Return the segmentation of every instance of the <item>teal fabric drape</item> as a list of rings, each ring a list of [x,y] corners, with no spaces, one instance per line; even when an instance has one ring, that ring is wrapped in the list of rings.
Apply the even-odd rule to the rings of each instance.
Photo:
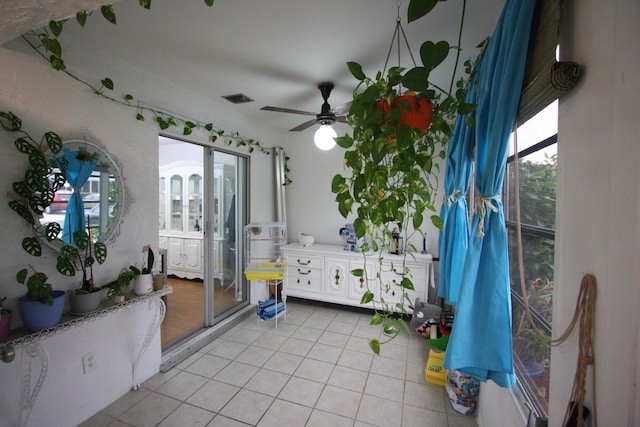
[[[98,162],[98,158],[96,154],[88,154],[85,149],[81,147],[77,150],[70,150],[63,146],[63,154],[56,159],[58,165],[65,177],[67,181],[73,188],[73,192],[68,202],[64,222],[62,240],[66,243],[73,243],[73,235],[76,231],[85,229],[84,206],[83,200],[79,189],[88,180],[95,168]]]
[[[441,211],[440,216],[444,224],[438,240],[439,266],[439,273],[438,296],[443,298],[447,304],[453,305],[457,304],[465,256],[467,251],[469,231],[468,210],[466,198],[471,177],[474,136],[474,128],[467,126],[465,121],[471,114],[457,116],[454,130],[454,136],[449,143],[446,162],[444,187],[446,194]],[[476,103],[476,95],[475,80],[468,84],[466,99],[466,103]]]
[[[475,113],[475,180],[479,196],[476,205],[460,289],[458,305],[451,335],[443,364],[448,369],[454,369],[476,377],[483,381],[492,380],[501,387],[510,387],[515,381],[513,366],[511,332],[511,309],[507,237],[502,202],[500,198],[508,151],[509,137],[515,119],[522,82],[535,0],[508,0],[485,52],[478,70],[477,107]]]

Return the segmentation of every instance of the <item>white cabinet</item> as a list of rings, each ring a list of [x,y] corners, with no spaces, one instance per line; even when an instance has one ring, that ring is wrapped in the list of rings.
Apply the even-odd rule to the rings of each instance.
[[[363,257],[361,253],[344,251],[342,246],[322,245],[314,245],[310,247],[303,247],[298,244],[289,244],[287,248],[288,271],[285,279],[288,296],[362,307],[360,301],[367,290],[373,292],[376,300],[384,299],[388,303],[394,305],[402,300],[402,280],[406,277],[412,281],[415,290],[407,292],[409,301],[404,302],[405,309],[418,298],[428,301],[428,288],[433,282],[432,277],[433,271],[432,256],[428,254],[414,254],[406,259],[402,256],[389,254],[385,255],[381,265],[376,256]],[[352,274],[353,269],[366,271],[366,275],[357,276]],[[381,280],[376,279],[379,271]]]
[[[160,248],[167,248],[167,274],[191,279],[204,277],[203,260],[203,203],[204,189],[203,168],[201,163],[190,161],[180,161],[170,163],[160,168],[159,185],[159,232]]]
[[[194,238],[169,237],[167,240],[167,264],[168,274],[172,274],[181,277],[190,279],[203,278],[203,254],[202,239]]]

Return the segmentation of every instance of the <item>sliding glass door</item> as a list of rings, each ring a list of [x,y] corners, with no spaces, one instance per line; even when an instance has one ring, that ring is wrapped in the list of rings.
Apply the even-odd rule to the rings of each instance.
[[[159,138],[159,247],[167,249],[167,261],[168,282],[173,288],[173,293],[166,297],[167,310],[161,333],[163,349],[176,344],[227,317],[248,303],[246,284],[239,270],[242,256],[237,244],[245,219],[246,158],[231,153],[219,152],[210,147],[165,137]]]

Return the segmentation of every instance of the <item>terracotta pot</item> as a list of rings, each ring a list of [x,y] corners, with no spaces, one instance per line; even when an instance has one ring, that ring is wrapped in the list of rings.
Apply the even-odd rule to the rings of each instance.
[[[399,95],[393,103],[393,106],[401,109],[402,114],[398,120],[398,125],[406,124],[413,128],[419,129],[424,132],[427,131],[431,123],[433,107],[430,101],[425,98],[420,98],[415,95]],[[378,107],[383,113],[383,120],[386,120],[387,115],[390,110],[390,104],[385,100],[380,100],[376,102]],[[410,109],[405,109],[406,102],[409,103]]]

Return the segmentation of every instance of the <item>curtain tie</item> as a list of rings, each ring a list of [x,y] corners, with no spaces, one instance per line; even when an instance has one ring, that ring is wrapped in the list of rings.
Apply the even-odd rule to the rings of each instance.
[[[445,195],[445,197],[443,201],[443,205],[446,204],[449,208],[453,203],[457,203],[459,198],[463,195],[462,194],[461,190],[457,189],[450,195]]]
[[[491,200],[496,199],[500,199],[500,195],[484,197],[486,196],[480,196],[477,201],[477,210],[479,211],[480,217],[478,228],[477,237],[480,238],[484,236],[485,234],[483,230],[484,226],[484,222],[487,212],[487,206],[495,213],[499,212],[498,208],[491,203]]]

